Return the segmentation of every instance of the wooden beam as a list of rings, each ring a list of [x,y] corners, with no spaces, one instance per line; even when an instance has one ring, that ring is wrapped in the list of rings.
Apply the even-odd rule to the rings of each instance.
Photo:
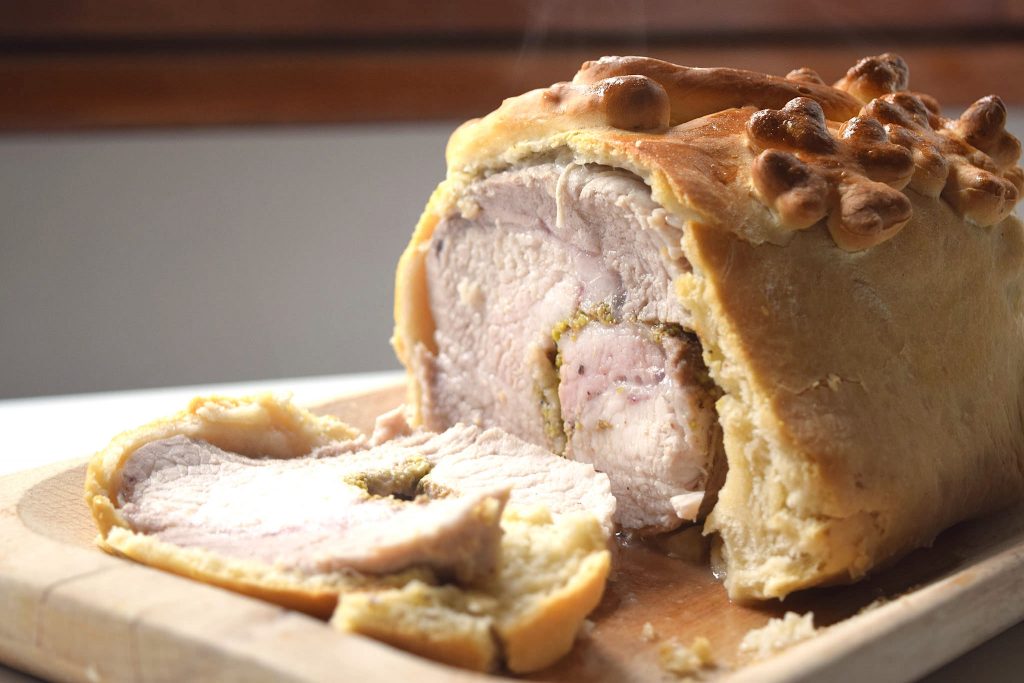
[[[819,0],[725,0],[702,0],[588,0],[584,2],[529,0],[424,2],[420,0],[375,0],[371,2],[320,0],[155,0],[16,0],[0,3],[0,39],[49,39],[172,38],[270,36],[332,36],[339,37],[444,35],[449,36],[473,36],[483,33],[513,34],[525,43],[536,43],[553,34],[705,35],[709,32],[751,32],[805,31],[846,33],[854,37],[865,30],[923,31],[938,28],[972,29],[1021,25],[1024,18],[1014,8],[1021,0],[906,0],[864,0],[854,3],[830,3]]]
[[[462,119],[483,114],[495,108],[505,97],[571,77],[583,60],[620,51],[613,45],[581,49],[547,50],[286,50],[239,52],[216,51],[7,55],[0,60],[0,130],[135,126],[360,122],[432,119]],[[890,49],[900,52],[912,67],[911,87],[933,94],[946,106],[961,106],[993,92],[1012,104],[1024,104],[1024,48],[1017,41],[987,44],[812,46],[746,46],[735,45],[656,48],[649,53],[681,64],[746,68],[780,74],[804,64],[814,67],[827,79],[836,79],[860,57]]]

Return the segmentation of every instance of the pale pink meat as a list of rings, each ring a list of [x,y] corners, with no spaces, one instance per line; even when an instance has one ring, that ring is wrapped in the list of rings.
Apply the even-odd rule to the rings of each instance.
[[[558,344],[561,357],[559,395],[568,438],[566,457],[592,463],[596,469],[608,474],[621,510],[619,522],[627,528],[672,528],[681,519],[694,519],[693,493],[702,493],[709,469],[706,455],[711,449],[710,439],[716,424],[710,391],[694,379],[694,366],[700,360],[687,353],[689,341],[653,331],[650,326],[624,324],[611,327],[592,322],[577,332],[562,335]]]
[[[386,573],[423,565],[468,581],[491,570],[501,532],[496,523],[483,523],[473,511],[484,499],[493,498],[501,508],[507,498],[507,487],[436,500],[409,501],[415,491],[394,491],[395,495],[372,495],[347,480],[368,470],[386,472],[408,468],[411,455],[363,451],[330,458],[305,457],[290,459],[252,458],[224,451],[207,443],[177,436],[144,445],[132,455],[124,470],[121,494],[121,513],[132,528],[176,545],[201,548],[236,558],[261,561],[284,569],[311,574],[348,568],[367,573]]]
[[[433,430],[461,422],[499,428],[606,472],[618,501],[616,520],[628,528],[665,531],[693,518],[713,458],[708,431],[716,428],[715,391],[704,370],[695,336],[677,334],[693,323],[675,293],[676,279],[690,269],[679,247],[684,228],[653,200],[643,180],[627,172],[596,165],[577,165],[569,159],[554,159],[547,163],[495,173],[469,187],[454,213],[440,221],[430,242],[426,265],[437,354],[422,345],[413,350],[413,369],[422,387],[424,421]],[[571,322],[573,329],[555,342],[556,332]],[[573,374],[580,364],[591,371]]]
[[[607,477],[586,464],[569,461],[498,430],[460,424],[440,434],[409,431],[398,413],[383,417],[375,440],[358,439],[330,444],[301,457],[286,459],[246,457],[182,435],[151,442],[135,451],[124,466],[118,500],[120,513],[131,528],[180,546],[201,548],[234,558],[252,560],[308,574],[349,569],[372,574],[387,573],[422,566],[465,583],[487,575],[495,567],[501,532],[498,519],[507,501],[520,506],[544,505],[554,514],[587,512],[611,532],[615,504]],[[479,514],[486,504],[493,514]]]
[[[524,441],[496,428],[484,429],[472,425],[458,424],[441,433],[418,432],[401,436],[405,430],[392,414],[386,421],[394,437],[378,442],[371,451],[383,462],[421,456],[431,464],[431,471],[419,482],[419,490],[458,491],[460,495],[485,494],[490,491],[508,489],[509,505],[546,507],[554,514],[585,512],[593,515],[606,530],[612,532],[616,505],[607,476],[596,472],[593,466],[555,456],[545,448]],[[349,452],[347,442],[318,448],[314,455],[325,457]],[[381,420],[375,434],[384,434]]]

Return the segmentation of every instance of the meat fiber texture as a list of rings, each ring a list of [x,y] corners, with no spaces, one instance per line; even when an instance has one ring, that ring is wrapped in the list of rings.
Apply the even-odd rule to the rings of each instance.
[[[667,258],[681,230],[651,199],[648,188],[633,175],[602,167],[553,162],[497,173],[470,187],[460,201],[459,211],[441,221],[434,232],[426,264],[437,354],[420,345],[415,358],[423,392],[422,419],[427,428],[438,430],[462,420],[505,430],[597,468],[609,476],[618,504],[617,522],[629,528],[663,532],[695,518],[711,465],[715,429],[714,398],[699,352],[692,339],[678,333],[691,319],[672,292],[674,279],[689,268],[682,257]]]

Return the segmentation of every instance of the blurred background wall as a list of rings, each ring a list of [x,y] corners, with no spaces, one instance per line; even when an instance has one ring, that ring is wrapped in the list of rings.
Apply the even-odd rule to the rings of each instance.
[[[861,55],[900,52],[911,65],[911,87],[935,94],[953,114],[982,95],[998,92],[1011,107],[1011,131],[1024,135],[1024,0],[861,2],[794,0],[399,1],[356,2],[237,0],[15,0],[0,3],[0,397],[335,373],[397,367],[388,346],[392,268],[431,189],[443,174],[443,142],[459,120],[489,112],[506,96],[570,77],[582,61],[605,54],[645,54],[695,66],[730,66],[782,74],[802,65],[813,66],[827,81],[839,78]]]

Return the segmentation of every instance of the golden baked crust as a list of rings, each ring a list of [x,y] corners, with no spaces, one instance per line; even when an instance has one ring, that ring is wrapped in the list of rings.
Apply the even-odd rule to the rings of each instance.
[[[632,171],[650,186],[653,198],[685,224],[682,250],[693,269],[676,280],[676,293],[692,315],[712,377],[725,393],[718,406],[730,471],[705,529],[723,537],[730,595],[738,599],[776,597],[823,582],[851,580],[932,538],[952,523],[1006,504],[1024,492],[1024,227],[1011,213],[1021,190],[1020,143],[1005,131],[1006,110],[997,97],[984,97],[955,120],[942,117],[933,98],[908,91],[908,67],[898,56],[884,55],[861,60],[832,88],[807,68],[781,78],[727,69],[690,69],[643,57],[607,58],[585,64],[574,80],[507,100],[496,112],[460,126],[448,143],[448,177],[434,193],[398,266],[393,347],[412,372],[417,343],[435,351],[423,252],[438,221],[452,212],[465,186],[493,171],[530,163],[556,150],[581,163],[596,163]],[[420,386],[410,371],[410,404],[419,407]]]
[[[250,398],[195,398],[184,411],[119,435],[92,459],[87,470],[85,497],[100,532],[96,542],[102,549],[142,563],[325,618],[339,610],[333,621],[340,629],[362,633],[439,661],[477,670],[488,670],[502,663],[513,670],[525,672],[543,668],[568,652],[584,619],[601,598],[610,568],[607,533],[593,515],[582,513],[553,518],[545,508],[527,509],[507,508],[501,518],[501,546],[496,570],[469,588],[437,584],[436,572],[416,567],[390,574],[370,575],[345,570],[304,573],[253,560],[238,559],[197,547],[183,547],[132,529],[117,507],[122,472],[131,455],[144,444],[178,435],[207,442],[225,450],[254,457],[295,458],[333,441],[355,439],[359,433],[331,416],[317,416],[282,399],[266,394]],[[338,608],[339,595],[346,601]]]
[[[589,515],[568,515],[556,521],[544,508],[520,509],[511,506],[503,517],[502,559],[497,574],[475,590],[460,591],[448,586],[432,586],[415,581],[401,588],[355,592],[343,595],[331,623],[340,629],[362,633],[437,660],[476,670],[490,670],[502,655],[507,669],[521,674],[545,668],[569,652],[584,618],[599,604],[611,564],[606,537],[596,519]]]

